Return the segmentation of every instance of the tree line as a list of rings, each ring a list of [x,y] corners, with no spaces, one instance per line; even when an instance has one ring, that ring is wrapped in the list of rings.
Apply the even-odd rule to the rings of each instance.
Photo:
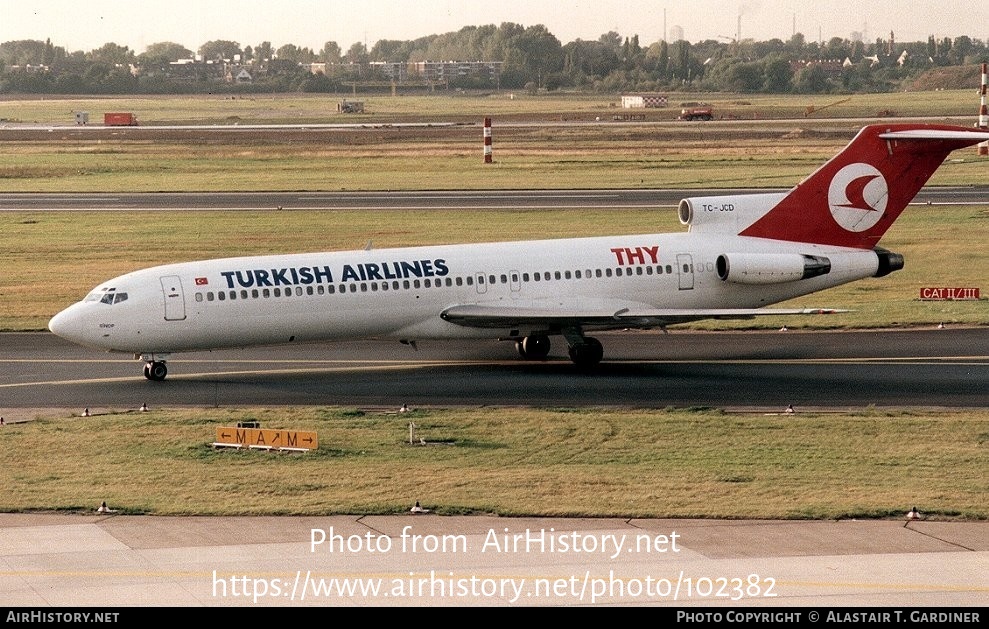
[[[356,42],[346,51],[330,40],[318,51],[288,43],[275,49],[269,41],[252,46],[224,40],[207,41],[194,52],[175,42],[154,43],[141,54],[113,42],[92,50],[70,52],[48,40],[22,40],[0,43],[0,93],[116,94],[220,92],[333,92],[378,86],[395,78],[381,73],[383,65],[442,60],[501,62],[498,77],[466,75],[446,79],[443,86],[452,89],[579,90],[606,93],[691,90],[748,93],[828,93],[883,92],[901,89],[904,83],[932,69],[989,62],[986,42],[966,36],[934,38],[919,42],[901,42],[880,38],[871,43],[834,37],[826,42],[809,42],[798,32],[786,41],[775,39],[764,41],[659,41],[642,46],[637,35],[626,38],[611,30],[594,41],[577,40],[563,44],[545,26],[501,25],[468,26],[457,31],[405,41],[381,39],[370,48]],[[230,66],[251,69],[251,83],[232,83],[215,69]],[[402,79],[413,85],[419,77],[412,74]],[[179,61],[196,59],[182,66]]]

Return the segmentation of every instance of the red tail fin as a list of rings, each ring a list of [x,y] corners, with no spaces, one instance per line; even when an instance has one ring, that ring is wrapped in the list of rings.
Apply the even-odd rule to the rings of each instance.
[[[989,134],[954,126],[938,125],[898,124],[869,126],[862,129],[842,151],[793,189],[772,209],[743,231],[741,235],[809,243],[870,249],[876,245],[882,236],[942,163],[950,152],[989,139]]]

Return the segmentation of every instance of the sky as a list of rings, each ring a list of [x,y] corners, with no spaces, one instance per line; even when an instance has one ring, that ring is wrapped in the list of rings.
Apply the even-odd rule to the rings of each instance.
[[[152,43],[176,42],[195,52],[208,40],[230,40],[249,47],[268,40],[276,49],[286,43],[319,51],[327,41],[335,41],[345,52],[353,43],[365,43],[369,49],[379,40],[410,40],[472,26],[512,22],[526,27],[542,24],[564,44],[576,40],[595,40],[612,30],[624,38],[638,35],[640,45],[646,46],[682,29],[684,39],[693,42],[709,39],[788,39],[797,31],[808,41],[826,41],[833,37],[851,38],[853,32],[864,33],[864,40],[887,39],[892,30],[897,41],[926,41],[929,36],[954,38],[961,35],[984,40],[989,39],[989,23],[976,0],[742,0],[596,0],[592,1],[502,0],[487,3],[476,0],[356,0],[0,0],[0,42],[27,39],[48,40],[70,52],[94,50],[111,41],[140,54]]]

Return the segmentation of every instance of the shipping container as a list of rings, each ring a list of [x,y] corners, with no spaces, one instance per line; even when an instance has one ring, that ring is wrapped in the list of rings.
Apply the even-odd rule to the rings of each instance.
[[[135,114],[127,112],[110,112],[104,114],[104,125],[109,126],[138,126],[137,118]]]

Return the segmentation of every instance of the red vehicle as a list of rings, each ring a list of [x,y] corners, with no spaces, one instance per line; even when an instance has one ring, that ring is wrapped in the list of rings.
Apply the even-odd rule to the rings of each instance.
[[[709,121],[714,119],[712,107],[692,107],[682,109],[680,119],[689,121],[698,120],[704,120]]]
[[[137,126],[138,124],[137,118],[135,114],[127,112],[112,112],[104,114],[104,126]]]

